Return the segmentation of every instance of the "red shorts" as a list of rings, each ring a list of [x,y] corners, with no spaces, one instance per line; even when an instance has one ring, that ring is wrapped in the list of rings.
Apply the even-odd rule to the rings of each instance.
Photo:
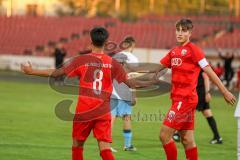
[[[93,134],[94,136],[97,140],[111,143],[112,142],[111,127],[111,120],[94,120],[86,122],[75,121],[73,122],[73,126],[72,135],[73,139],[76,139],[81,141],[85,141],[88,137],[92,130],[93,130]]]
[[[193,130],[194,128],[194,116],[196,109],[197,103],[189,103],[181,101],[174,101],[173,100],[172,105],[165,118],[163,124],[171,128],[173,128],[177,130]]]

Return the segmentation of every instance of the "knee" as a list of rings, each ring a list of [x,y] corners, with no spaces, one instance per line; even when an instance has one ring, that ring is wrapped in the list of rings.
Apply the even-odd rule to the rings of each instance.
[[[202,112],[204,117],[206,118],[210,117],[208,113],[204,112]]]
[[[196,146],[194,139],[190,137],[184,136],[181,137],[181,142],[185,148],[192,148]]]
[[[110,143],[101,141],[98,141],[98,143],[100,151],[108,149],[110,149],[111,146]]]
[[[84,141],[80,141],[80,140],[73,139],[73,143],[72,146],[75,147],[83,147],[84,143]]]
[[[205,118],[212,117],[213,115],[211,111],[211,110],[208,109],[202,112]]]
[[[159,139],[163,144],[168,143],[166,142],[167,140],[167,135],[162,129],[160,132]]]

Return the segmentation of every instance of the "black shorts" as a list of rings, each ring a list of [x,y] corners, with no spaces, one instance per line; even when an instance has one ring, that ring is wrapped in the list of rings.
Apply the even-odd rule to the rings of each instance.
[[[205,90],[204,86],[202,87],[198,87],[197,89],[198,99],[198,103],[196,109],[199,111],[203,111],[207,109],[210,109],[210,106],[208,102],[206,102],[205,95]]]

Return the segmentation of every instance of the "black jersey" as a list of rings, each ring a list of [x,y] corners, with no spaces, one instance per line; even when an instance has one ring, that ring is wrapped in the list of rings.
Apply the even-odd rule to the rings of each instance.
[[[201,70],[198,78],[197,90],[198,98],[198,102],[197,107],[196,107],[198,111],[203,111],[210,108],[210,106],[208,102],[206,102],[205,96],[206,94],[204,81],[203,74],[203,70]]]
[[[197,89],[203,87],[204,87],[204,81],[203,74],[203,70],[201,70],[199,74],[198,79]]]

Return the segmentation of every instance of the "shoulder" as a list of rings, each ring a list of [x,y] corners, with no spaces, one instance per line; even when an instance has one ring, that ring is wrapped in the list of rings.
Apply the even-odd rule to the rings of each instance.
[[[177,50],[178,46],[176,46],[174,47],[169,50],[168,51],[163,57],[171,57],[177,54],[178,51]]]
[[[192,55],[196,57],[205,57],[205,54],[203,50],[201,49],[203,48],[201,48],[195,44],[190,42],[187,47],[188,47]]]
[[[176,46],[172,48],[168,51],[169,54],[170,52],[170,54],[175,52],[176,50],[177,52],[178,46]]]
[[[176,47],[172,47],[169,51],[170,52],[174,51],[180,46],[174,46]]]
[[[139,61],[137,57],[132,53],[129,52],[124,55],[126,55],[128,59],[127,60],[128,63],[138,63]]]
[[[133,56],[132,53],[126,51],[122,51],[118,53],[117,54],[126,56],[128,58]]]
[[[112,58],[120,62],[123,62],[127,61],[128,57],[127,55],[122,52],[118,52],[120,53],[116,53]]]
[[[195,44],[191,42],[186,46],[189,48],[193,51],[202,51],[202,49],[198,46]]]
[[[112,57],[108,55],[105,53],[104,53],[103,57],[106,59],[112,60]]]
[[[114,60],[115,59],[106,54],[104,54],[102,58],[103,63],[105,63],[113,65],[114,61],[113,63]]]

